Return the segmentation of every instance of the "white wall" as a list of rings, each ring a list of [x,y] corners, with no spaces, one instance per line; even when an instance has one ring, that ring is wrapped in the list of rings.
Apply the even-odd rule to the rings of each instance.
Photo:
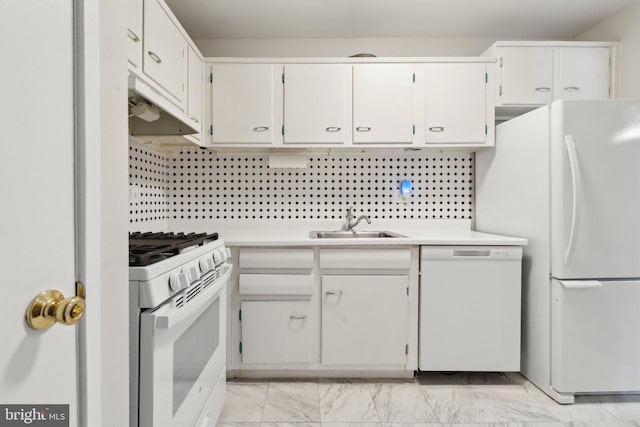
[[[370,53],[380,57],[410,57],[433,56],[477,56],[498,39],[492,38],[352,38],[338,39],[328,38],[324,39],[196,39],[195,42],[205,57],[347,57],[354,54],[363,53]]]
[[[635,2],[576,38],[576,40],[593,41],[620,41],[617,79],[618,97],[623,98],[640,98],[640,52],[640,1],[636,0]]]

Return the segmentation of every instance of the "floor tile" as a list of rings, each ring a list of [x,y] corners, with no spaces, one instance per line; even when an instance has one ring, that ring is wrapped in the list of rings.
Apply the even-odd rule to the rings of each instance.
[[[347,423],[374,422],[380,422],[367,384],[339,383],[319,383],[320,409],[322,423],[333,422]]]
[[[560,421],[549,412],[549,405],[541,401],[528,393],[525,387],[520,385],[489,385],[481,386],[473,385],[470,386],[481,402],[485,404],[490,411],[502,422],[547,422]]]
[[[268,385],[264,384],[227,383],[226,390],[227,391],[225,403],[219,421],[220,423],[239,422],[260,422],[262,417]]]
[[[455,423],[473,422],[496,423],[500,421],[489,409],[486,404],[480,401],[473,391],[470,386],[428,385],[421,385],[420,389],[435,413],[437,418],[440,422]]]
[[[433,410],[420,390],[418,384],[370,384],[369,387],[375,406],[376,411],[381,421],[386,423],[403,422],[439,422]]]
[[[263,422],[320,422],[320,418],[318,384],[315,382],[297,382],[291,383],[278,382],[274,383],[269,383],[262,419]]]

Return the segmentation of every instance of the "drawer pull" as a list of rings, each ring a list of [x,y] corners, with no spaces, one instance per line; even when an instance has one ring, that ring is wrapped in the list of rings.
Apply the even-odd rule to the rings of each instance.
[[[196,123],[200,123],[199,122],[195,117],[190,117],[190,119]]]
[[[444,127],[439,126],[435,126],[433,127],[429,127],[429,130],[432,132],[442,132],[444,131]]]
[[[269,128],[270,127],[262,126],[257,126],[252,129],[252,131],[257,132],[264,132],[268,130]]]
[[[131,40],[135,42],[139,42],[140,40],[140,39],[132,30],[128,29],[128,36]]]
[[[571,86],[563,88],[565,89],[563,90],[567,91],[574,92],[580,91],[580,88],[576,86]]]
[[[307,318],[307,316],[305,315],[291,315],[290,318],[292,320],[306,320]]]
[[[148,55],[157,63],[160,64],[162,61],[160,57],[158,55],[151,51],[148,51]]]
[[[342,129],[339,127],[327,127],[325,130],[328,132],[338,132]]]
[[[473,257],[490,256],[491,252],[487,250],[454,250],[454,257]]]
[[[369,132],[371,129],[371,127],[361,126],[360,127],[356,127],[356,131],[361,132]]]
[[[342,295],[343,292],[341,291],[326,291],[325,294],[328,295]]]
[[[547,87],[539,87],[535,88],[535,91],[542,92],[550,92],[551,90],[551,88]]]

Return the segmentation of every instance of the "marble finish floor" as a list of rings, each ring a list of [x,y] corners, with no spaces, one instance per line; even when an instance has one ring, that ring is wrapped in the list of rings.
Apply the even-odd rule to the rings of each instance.
[[[461,373],[449,374],[421,374],[413,380],[347,380],[337,379],[258,381],[245,380],[227,383],[227,398],[217,427],[444,427],[454,426],[511,427],[640,427],[640,395],[596,396],[578,396],[574,405],[559,405],[518,374],[475,374]]]

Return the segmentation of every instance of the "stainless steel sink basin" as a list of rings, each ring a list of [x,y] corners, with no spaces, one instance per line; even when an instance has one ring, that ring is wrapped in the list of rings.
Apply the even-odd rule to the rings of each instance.
[[[311,231],[310,234],[310,238],[336,239],[347,238],[390,238],[407,237],[400,234],[387,231],[357,231],[353,232],[349,231]]]

